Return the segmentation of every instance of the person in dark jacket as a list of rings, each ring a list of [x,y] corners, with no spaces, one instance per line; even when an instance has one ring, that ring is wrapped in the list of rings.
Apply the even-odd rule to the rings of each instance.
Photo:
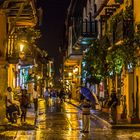
[[[109,101],[108,106],[110,107],[111,111],[111,116],[112,122],[110,123],[116,124],[117,122],[117,110],[118,100],[115,92],[113,91],[112,90],[111,96],[111,100]]]
[[[20,101],[20,103],[21,113],[22,111],[21,116],[21,121],[22,123],[24,118],[24,122],[26,122],[26,118],[27,110],[29,102],[29,99],[27,95],[27,90],[22,89],[24,90],[21,91],[22,93]]]
[[[59,94],[60,101],[62,102],[64,98],[65,94],[64,90],[62,88]]]

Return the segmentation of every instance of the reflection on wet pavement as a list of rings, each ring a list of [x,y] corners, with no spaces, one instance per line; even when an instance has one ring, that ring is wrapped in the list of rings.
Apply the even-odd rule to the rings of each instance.
[[[91,120],[91,124],[90,133],[88,134],[81,133],[80,131],[82,127],[82,120],[81,111],[76,108],[73,106],[67,103],[53,102],[51,99],[49,105],[45,110],[45,102],[42,100],[40,103],[39,115],[37,121],[37,127],[33,130],[22,130],[16,131],[18,130],[0,132],[0,140],[51,140],[140,140],[140,134],[139,130],[126,130],[128,129],[120,130],[116,130],[114,129],[112,130],[101,124],[96,120]]]

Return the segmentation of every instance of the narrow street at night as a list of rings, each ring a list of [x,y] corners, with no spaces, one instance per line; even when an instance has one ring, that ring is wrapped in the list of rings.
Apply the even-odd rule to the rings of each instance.
[[[91,119],[91,125],[90,132],[88,133],[81,133],[80,130],[82,129],[81,110],[72,105],[67,102],[60,103],[58,100],[54,102],[50,99],[49,105],[46,109],[45,106],[45,101],[42,99],[40,99],[39,106],[39,115],[36,123],[36,127],[33,128],[35,129],[27,130],[17,130],[1,131],[0,134],[1,140],[139,140],[140,138],[140,133],[138,129],[137,130],[133,129],[119,129],[112,129],[102,124],[100,124],[98,120]]]
[[[0,140],[140,140],[140,0],[0,0]]]

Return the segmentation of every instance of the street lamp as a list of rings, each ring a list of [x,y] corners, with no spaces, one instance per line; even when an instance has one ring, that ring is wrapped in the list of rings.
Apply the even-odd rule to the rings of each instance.
[[[20,44],[20,52],[24,51],[23,50],[24,46],[23,44]]]
[[[68,74],[70,78],[72,75],[72,73],[70,72]]]
[[[38,80],[42,78],[38,75],[37,78]]]

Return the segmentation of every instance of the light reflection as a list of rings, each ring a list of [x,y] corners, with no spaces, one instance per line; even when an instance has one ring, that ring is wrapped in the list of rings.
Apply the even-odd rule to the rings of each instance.
[[[39,140],[41,137],[41,131],[39,130],[37,131],[36,132],[36,140]]]
[[[71,119],[71,114],[67,114],[67,118]]]
[[[72,134],[73,130],[78,130],[82,129],[81,122],[82,124],[81,119],[81,114],[80,116],[76,109],[71,106],[67,105],[69,104],[64,104],[64,109],[65,107],[64,111],[65,109],[67,113],[66,114],[67,119],[69,123],[68,135],[69,134],[70,135],[74,134],[73,133]]]

